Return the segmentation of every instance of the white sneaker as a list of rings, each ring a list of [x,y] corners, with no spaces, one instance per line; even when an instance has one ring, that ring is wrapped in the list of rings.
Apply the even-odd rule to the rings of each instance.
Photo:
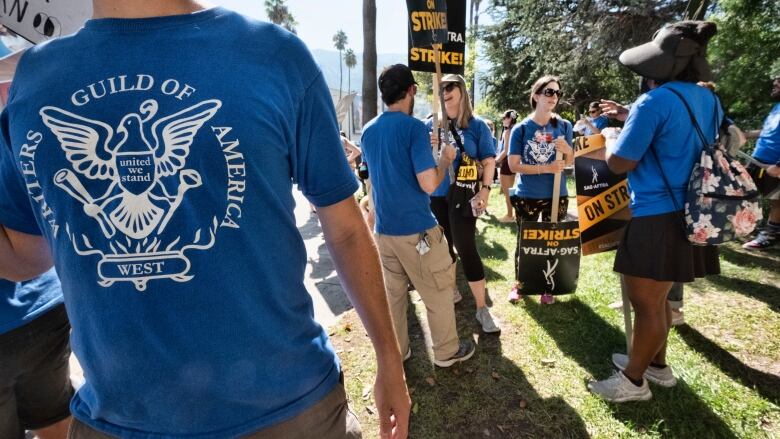
[[[404,362],[410,359],[412,355],[412,352],[411,347],[408,347],[408,349],[405,355],[404,356],[403,360]]]
[[[501,331],[499,327],[495,323],[493,318],[487,306],[477,309],[476,314],[476,318],[485,333],[496,333]]]
[[[453,291],[453,303],[458,303],[462,300],[462,296],[457,287],[455,287]]]
[[[663,387],[672,387],[676,385],[677,380],[673,373],[671,366],[667,366],[664,368],[657,368],[649,365],[644,374],[644,378],[653,383]],[[614,353],[612,356],[612,363],[621,371],[627,367],[629,360],[627,355],[619,353]]]
[[[590,391],[605,400],[611,402],[645,401],[652,398],[652,394],[647,383],[647,380],[643,379],[641,387],[636,386],[620,371],[616,371],[610,378],[600,381],[591,381],[587,386]]]

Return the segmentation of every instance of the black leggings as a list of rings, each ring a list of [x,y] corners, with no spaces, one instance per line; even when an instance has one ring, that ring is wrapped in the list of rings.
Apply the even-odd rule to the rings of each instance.
[[[519,251],[520,239],[520,226],[522,221],[539,221],[540,214],[543,222],[550,222],[552,213],[552,199],[530,199],[515,197],[509,198],[515,210],[515,217],[518,229],[515,251],[514,265],[515,271],[515,280],[519,280],[519,275],[520,255]],[[566,217],[569,201],[567,197],[562,197],[559,199],[558,222],[563,221]]]
[[[475,282],[485,279],[484,268],[476,246],[476,217],[464,217],[460,212],[450,212],[449,206],[445,197],[431,196],[431,209],[438,222],[443,228],[447,240],[452,261],[456,262],[455,248],[461,260],[466,277],[469,282]]]

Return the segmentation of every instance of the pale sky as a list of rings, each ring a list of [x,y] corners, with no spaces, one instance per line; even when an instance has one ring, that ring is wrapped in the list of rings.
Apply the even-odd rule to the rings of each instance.
[[[335,50],[332,41],[333,35],[341,28],[348,36],[348,46],[358,53],[363,52],[362,17],[362,0],[287,0],[287,4],[298,24],[297,29],[298,35],[310,49],[324,49]],[[407,53],[407,27],[406,2],[402,0],[376,0],[377,8],[377,53]],[[263,0],[211,0],[211,2],[261,20],[267,20]]]

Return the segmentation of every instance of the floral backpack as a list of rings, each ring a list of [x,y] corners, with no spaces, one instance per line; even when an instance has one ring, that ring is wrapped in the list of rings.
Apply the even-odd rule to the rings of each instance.
[[[668,86],[667,90],[672,91],[681,99],[689,114],[692,123],[704,146],[699,161],[695,163],[689,180],[685,203],[684,225],[687,238],[693,245],[719,245],[737,238],[744,237],[751,233],[763,215],[757,199],[759,193],[753,180],[743,165],[728,154],[726,150],[717,141],[711,144],[707,141],[688,104],[680,93]],[[661,174],[674,202],[674,198],[670,186],[662,169]],[[658,157],[651,147],[657,162]]]

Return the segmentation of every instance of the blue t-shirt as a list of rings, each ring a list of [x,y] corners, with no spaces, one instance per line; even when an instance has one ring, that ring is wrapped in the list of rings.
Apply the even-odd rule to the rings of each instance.
[[[433,156],[428,130],[422,122],[402,112],[389,111],[381,114],[365,125],[361,140],[363,156],[368,164],[375,210],[375,231],[380,234],[402,236],[418,233],[434,227],[437,223],[430,209],[430,197],[420,187],[416,174],[437,166]]]
[[[713,142],[724,113],[717,98],[710,90],[692,83],[680,82],[671,82],[648,92],[639,97],[632,107],[612,153],[620,157],[638,162],[636,168],[627,174],[631,200],[630,205],[633,216],[637,217],[663,214],[684,208],[685,194],[694,162],[699,159],[703,145],[691,122],[687,111],[680,98],[666,88],[673,88],[684,96],[708,142]],[[654,148],[676,200],[671,199],[653,154],[648,150]]]
[[[34,279],[18,283],[11,282],[0,278],[0,335],[31,322],[63,302],[62,293],[59,280],[53,268],[44,274]]]
[[[604,129],[608,124],[608,119],[604,114],[592,119],[589,116],[588,118],[593,125],[600,130]],[[589,126],[585,125],[584,129],[582,134],[586,136],[594,134],[593,133]]]
[[[773,107],[765,120],[754,150],[753,157],[763,163],[774,164],[780,161],[780,102]]]
[[[545,126],[540,126],[529,117],[513,127],[510,137],[509,155],[520,155],[522,164],[533,165],[542,165],[551,163],[555,161],[556,153],[554,142],[559,136],[563,136],[568,143],[572,144],[573,131],[571,123],[564,119],[558,118],[557,126],[553,127],[552,122],[548,122]],[[516,197],[532,199],[549,199],[553,198],[554,174],[517,174],[515,193]],[[565,173],[560,180],[559,196],[563,197],[568,196]],[[552,136],[547,139],[542,135],[542,131],[551,132]]]
[[[313,58],[300,39],[276,26],[251,20],[219,7],[191,14],[143,19],[91,19],[79,33],[29,49],[18,66],[8,105],[2,117],[0,150],[11,148],[12,159],[0,162],[0,222],[13,229],[39,229],[51,247],[72,325],[72,346],[82,364],[87,380],[70,405],[74,416],[94,428],[121,437],[231,437],[246,434],[294,416],[319,401],[337,385],[340,371],[337,359],[323,328],[314,321],[312,300],[303,283],[307,254],[294,217],[293,182],[315,206],[331,205],[352,196],[359,185],[346,162],[330,92]],[[14,189],[23,177],[27,193]],[[18,208],[27,199],[26,212]]]
[[[496,147],[494,139],[487,124],[480,117],[472,117],[468,122],[468,128],[464,129],[456,129],[466,153],[471,157],[479,161],[496,156]],[[434,196],[443,197],[447,195],[451,182],[449,172],[447,172],[442,182],[430,196]],[[457,144],[454,139],[452,132],[446,129],[447,135],[446,141],[457,148]],[[453,162],[453,169],[456,174],[461,161],[460,151]],[[430,134],[433,123],[433,119],[427,119],[425,124]],[[430,146],[430,136],[429,141]]]

